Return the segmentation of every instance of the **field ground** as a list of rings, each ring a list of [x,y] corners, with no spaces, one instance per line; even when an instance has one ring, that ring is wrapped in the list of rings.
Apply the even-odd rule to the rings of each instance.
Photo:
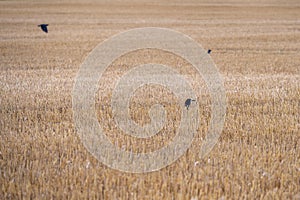
[[[134,0],[132,1],[75,1],[67,3],[63,1],[0,1],[0,141],[0,199],[300,199],[300,8],[299,0],[227,1],[207,0],[201,1],[191,0],[186,2],[165,0],[152,2]],[[72,106],[72,91],[77,71],[89,52],[98,44],[113,35],[132,28],[149,26],[170,28],[188,35],[202,45],[204,49],[212,49],[212,58],[224,78],[227,102],[227,109],[225,126],[218,143],[206,158],[200,159],[198,155],[201,143],[210,118],[209,100],[199,94],[199,106],[201,113],[201,125],[197,135],[187,153],[171,165],[156,172],[141,174],[130,174],[111,169],[95,159],[84,147],[74,128]],[[182,73],[201,88],[201,77],[193,75],[193,70],[181,59],[157,50],[143,50],[120,58],[108,69],[100,85],[104,88],[97,103],[106,102],[111,95],[113,81],[129,67],[130,63],[142,63],[152,59],[156,61],[180,67],[185,66],[187,70]],[[122,147],[139,151],[149,151],[163,146],[172,136],[172,130],[165,139],[161,133],[153,138],[154,142],[135,140],[121,133],[110,123],[112,118],[111,110],[105,108],[97,112],[99,122],[103,125],[112,141]],[[148,122],[146,108],[133,106],[141,104],[148,87],[137,91],[137,96],[132,99],[131,112],[133,119],[142,124]],[[171,112],[168,119],[177,123],[175,102],[173,94],[161,88],[154,88],[152,92],[166,94],[166,109]],[[49,23],[49,33],[45,34],[36,26],[41,23]],[[150,99],[149,105],[158,99]]]

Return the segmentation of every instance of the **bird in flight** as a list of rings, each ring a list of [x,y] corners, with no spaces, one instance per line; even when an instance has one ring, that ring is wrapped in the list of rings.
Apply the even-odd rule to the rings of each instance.
[[[208,49],[207,53],[210,54],[211,53],[211,49]]]
[[[196,101],[196,100],[188,98],[187,100],[186,98],[185,105],[185,106],[187,109],[188,111],[190,104],[191,106],[192,101]]]
[[[46,33],[48,33],[48,29],[47,28],[48,24],[42,24],[38,25],[39,28],[40,26],[42,30]]]

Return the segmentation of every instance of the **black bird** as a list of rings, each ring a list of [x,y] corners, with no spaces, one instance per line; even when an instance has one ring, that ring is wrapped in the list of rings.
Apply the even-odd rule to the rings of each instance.
[[[207,53],[210,54],[211,53],[211,49],[208,49]]]
[[[192,101],[197,101],[189,98],[187,100],[186,98],[185,105],[186,109],[187,108],[188,111],[189,107],[190,106]]]
[[[46,33],[48,33],[48,29],[47,28],[48,24],[42,24],[38,25],[39,28],[40,26],[42,30]]]

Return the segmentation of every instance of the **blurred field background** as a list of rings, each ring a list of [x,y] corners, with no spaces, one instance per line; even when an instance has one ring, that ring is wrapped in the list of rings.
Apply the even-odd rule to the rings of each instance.
[[[172,1],[166,0],[144,1],[48,1],[0,1],[0,184],[0,199],[201,199],[300,199],[300,25],[300,2],[296,0],[231,1],[206,0]],[[77,71],[89,52],[101,42],[115,34],[134,28],[150,26],[170,28],[188,35],[201,44],[204,49],[212,49],[211,57],[216,64],[225,81],[227,108],[225,127],[217,145],[205,159],[200,159],[198,154],[209,120],[209,99],[199,97],[199,107],[201,111],[201,125],[192,145],[184,156],[171,165],[159,171],[145,174],[130,174],[111,169],[96,160],[84,147],[75,131],[72,113],[72,90]],[[165,52],[145,50],[133,53],[116,60],[99,83],[102,88],[97,105],[108,101],[112,87],[111,83],[131,65],[135,63],[142,63],[153,60],[178,67],[187,78],[198,87],[204,86],[199,77],[195,75],[193,69],[183,60]],[[98,111],[99,122],[103,124],[113,142],[127,149],[134,146],[136,151],[146,151],[160,148],[173,136],[171,130],[165,139],[162,134],[155,136],[154,141],[134,141],[123,134],[118,135],[117,130],[111,124],[111,111],[106,107]],[[145,91],[151,91],[162,97],[168,111],[176,126],[176,107],[170,92],[160,88],[146,89],[134,96],[132,105],[141,105],[145,96]],[[133,119],[142,124],[149,122],[146,108],[131,106]],[[41,23],[49,23],[49,34],[44,33],[36,26]],[[149,99],[150,104],[160,99]]]

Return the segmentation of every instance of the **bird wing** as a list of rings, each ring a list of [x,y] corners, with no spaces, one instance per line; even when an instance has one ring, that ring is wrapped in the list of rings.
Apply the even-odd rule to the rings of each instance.
[[[185,106],[189,106],[191,103],[191,99],[187,99],[185,102]]]
[[[47,26],[42,26],[42,30],[47,33],[48,33]]]

